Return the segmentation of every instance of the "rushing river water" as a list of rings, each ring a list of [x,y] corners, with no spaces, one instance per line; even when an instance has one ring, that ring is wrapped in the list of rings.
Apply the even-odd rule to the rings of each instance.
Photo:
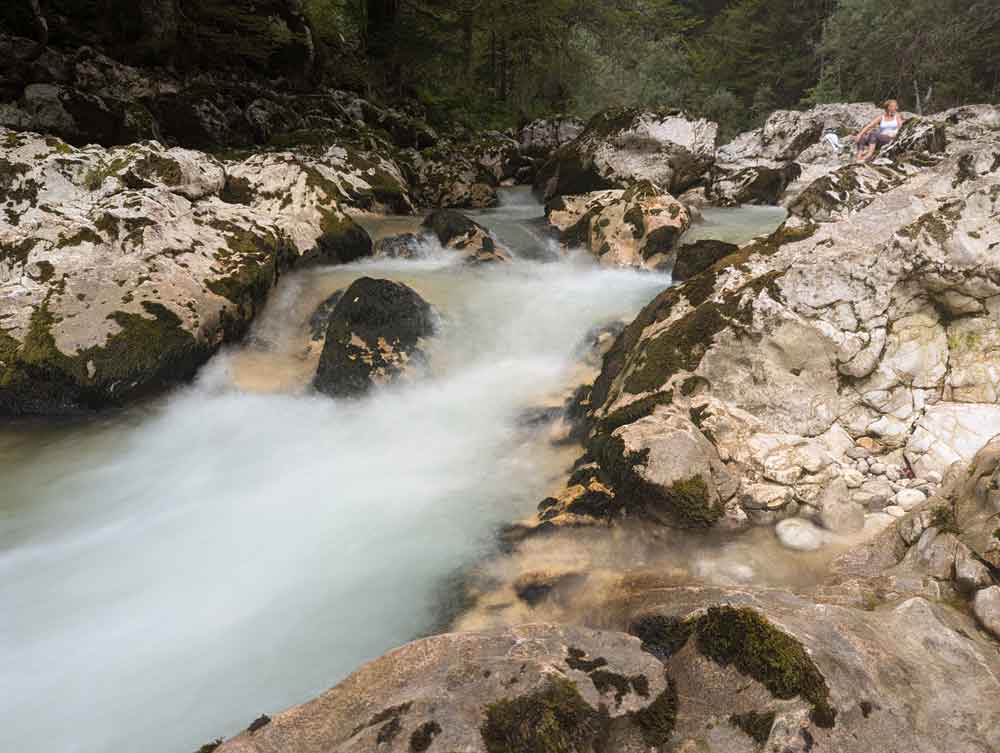
[[[444,254],[420,261],[380,261],[297,273],[283,280],[245,345],[218,354],[192,385],[152,403],[81,424],[13,424],[0,430],[0,750],[52,753],[140,750],[150,753],[184,753],[217,736],[233,734],[256,717],[305,700],[336,682],[364,661],[439,626],[441,595],[452,575],[491,552],[497,526],[526,514],[558,483],[573,455],[520,425],[519,414],[567,386],[581,341],[593,326],[631,316],[670,281],[664,276],[600,269],[581,256],[541,262],[552,254],[529,222],[542,211],[524,192],[509,192],[506,207],[479,215],[520,257],[512,264],[473,269],[457,265]],[[312,395],[307,387],[317,356],[305,322],[318,303],[362,274],[408,283],[438,309],[443,329],[433,343],[430,372],[419,379],[351,403]],[[782,219],[778,209],[713,211],[697,235],[742,240],[771,229]],[[373,220],[371,230],[383,234],[413,229],[413,219]]]

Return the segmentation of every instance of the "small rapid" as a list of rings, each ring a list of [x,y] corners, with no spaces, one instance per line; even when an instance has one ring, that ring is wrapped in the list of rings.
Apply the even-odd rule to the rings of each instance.
[[[0,428],[0,685],[4,710],[0,750],[90,753],[136,748],[155,753],[193,750],[214,737],[236,733],[259,715],[305,701],[388,649],[440,627],[450,577],[495,551],[494,531],[527,513],[558,484],[575,455],[519,421],[525,410],[559,396],[571,381],[582,341],[593,327],[630,317],[670,282],[667,276],[599,268],[583,255],[548,261],[554,254],[533,222],[542,212],[527,193],[508,192],[503,208],[474,214],[515,251],[515,263],[477,268],[456,265],[444,252],[419,261],[380,260],[295,273],[283,280],[245,343],[217,354],[193,384],[153,402],[81,424],[26,424]],[[442,329],[431,345],[429,373],[357,401],[333,401],[307,388],[316,363],[307,320],[320,301],[364,274],[407,283],[437,309]],[[768,210],[738,220],[741,241],[772,228],[781,220]],[[413,219],[369,220],[373,235],[405,232]]]

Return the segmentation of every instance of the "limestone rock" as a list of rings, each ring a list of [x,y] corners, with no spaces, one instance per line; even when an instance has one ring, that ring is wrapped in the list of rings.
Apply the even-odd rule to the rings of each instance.
[[[624,189],[639,181],[649,181],[658,189],[677,195],[690,187],[706,173],[714,160],[717,124],[704,120],[691,120],[679,111],[646,111],[634,109],[608,110],[595,116],[578,138],[559,149],[540,171],[535,184],[536,191],[547,201],[557,196],[576,195],[613,188]]]
[[[268,725],[235,737],[218,748],[219,753],[271,753],[282,749],[308,753],[382,750],[406,753],[422,750],[457,750],[486,753],[506,744],[518,750],[534,750],[555,736],[570,750],[589,750],[599,743],[624,751],[638,751],[665,744],[672,730],[677,701],[660,661],[640,648],[640,639],[621,633],[537,624],[492,633],[439,635],[409,644],[365,666],[336,687],[312,701],[274,716]]]
[[[656,268],[667,264],[678,239],[688,228],[690,220],[687,210],[670,195],[657,189],[650,182],[642,182],[626,190],[610,190],[575,196],[561,196],[546,205],[548,222],[560,232],[560,237],[567,246],[587,248],[605,265]]]
[[[314,383],[317,390],[333,397],[354,397],[362,395],[374,386],[393,382],[410,373],[424,358],[422,340],[432,335],[435,329],[431,307],[416,292],[404,285],[390,281],[363,277],[352,284],[338,301],[330,315],[323,349]]]
[[[548,159],[554,151],[576,139],[584,131],[585,123],[578,118],[570,116],[557,116],[555,117],[535,120],[529,123],[522,128],[519,135],[520,146],[523,152],[531,157]]]
[[[739,248],[734,244],[713,240],[701,240],[693,243],[679,245],[676,251],[676,258],[672,271],[672,277],[675,282],[682,282],[708,269],[717,262],[735,252]]]
[[[977,619],[983,627],[999,640],[1000,638],[1000,586],[993,586],[977,591],[973,600],[973,611]]]

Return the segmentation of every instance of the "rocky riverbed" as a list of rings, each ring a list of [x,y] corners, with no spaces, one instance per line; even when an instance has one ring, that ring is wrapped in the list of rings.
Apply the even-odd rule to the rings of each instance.
[[[332,89],[304,94],[125,66],[94,51],[29,57],[22,39],[2,37],[0,46],[23,62],[18,94],[0,105],[0,416],[0,460],[8,486],[2,512],[16,523],[0,539],[0,595],[14,617],[4,649],[4,685],[17,688],[17,716],[0,738],[24,749],[50,728],[56,749],[107,750],[140,739],[163,751],[247,729],[202,751],[811,751],[992,751],[1000,748],[1000,109],[973,105],[910,121],[872,164],[854,165],[820,136],[854,130],[878,112],[861,103],[773,113],[760,129],[718,145],[716,124],[675,111],[612,110],[589,121],[553,117],[505,134],[433,128],[414,113]],[[312,701],[306,700],[389,647],[433,633],[375,659]]]

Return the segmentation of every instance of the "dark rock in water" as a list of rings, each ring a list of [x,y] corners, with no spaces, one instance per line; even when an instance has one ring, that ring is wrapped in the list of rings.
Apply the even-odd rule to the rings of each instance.
[[[448,210],[438,210],[430,214],[425,220],[422,227],[434,235],[444,247],[461,252],[468,263],[482,263],[511,260],[509,252],[498,244],[488,230],[459,212]]]
[[[335,292],[319,305],[312,315],[309,320],[309,324],[311,335],[313,341],[321,341],[325,339],[329,322],[337,305],[344,295],[344,290],[340,290]]]
[[[419,258],[425,255],[419,236],[412,233],[408,233],[400,235],[384,238],[375,243],[375,257],[411,259]]]
[[[450,210],[438,210],[428,215],[423,224],[424,228],[432,232],[444,247],[456,242],[461,241],[480,231],[486,231],[482,227],[461,213]],[[492,238],[487,237],[482,243],[484,250],[493,250]]]
[[[318,391],[336,397],[360,396],[375,384],[393,382],[414,362],[421,360],[420,339],[434,333],[433,313],[430,305],[409,287],[389,280],[378,280],[365,277],[354,282],[335,305],[328,324],[326,338],[314,384]]]
[[[701,240],[694,243],[680,246],[677,251],[677,255],[672,274],[674,281],[680,282],[690,278],[709,268],[719,260],[733,253],[740,247],[736,245],[716,240]]]

